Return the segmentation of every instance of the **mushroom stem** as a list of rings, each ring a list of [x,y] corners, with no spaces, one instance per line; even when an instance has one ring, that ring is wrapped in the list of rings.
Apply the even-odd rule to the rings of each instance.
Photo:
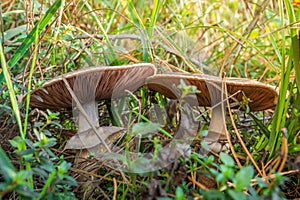
[[[207,86],[209,90],[211,101],[211,106],[212,106],[210,126],[209,127],[208,134],[205,138],[205,140],[212,151],[217,152],[215,153],[222,151],[222,146],[218,141],[227,139],[226,138],[226,136],[225,132],[226,128],[225,119],[225,110],[226,102],[224,101],[225,97],[221,85],[220,86],[215,83],[211,83],[207,82]]]
[[[86,103],[82,104],[82,107],[85,112],[86,112],[87,116],[89,116],[89,119],[93,126],[97,128],[98,127],[99,127],[98,115],[97,110],[98,110],[98,106],[96,102],[97,101],[93,101]],[[79,112],[78,115],[78,133],[80,133],[88,130],[92,128],[89,124],[87,120],[81,112]]]
[[[82,121],[83,117],[86,121],[96,134],[97,136],[108,151],[108,152],[112,152],[111,151],[109,147],[106,143],[104,139],[97,129],[96,128],[89,119],[89,118],[86,112],[81,105],[78,99],[74,93],[67,80],[63,77],[62,78],[62,79],[65,84],[67,88],[67,89],[76,103],[77,105],[81,116],[83,116],[81,120]],[[93,106],[89,106],[89,108],[93,108]],[[97,109],[93,111],[96,112],[97,112]],[[79,133],[78,131],[77,135]],[[98,127],[98,124],[97,125]]]
[[[224,113],[225,109],[222,109],[222,105],[215,106],[217,107],[212,108],[211,116],[211,120],[209,128],[209,134],[216,135],[216,139],[215,141],[219,140],[223,140],[226,139],[225,128],[226,130],[226,125],[224,122],[224,117],[225,119]]]
[[[226,125],[224,119],[224,114],[223,110],[222,105],[215,106],[217,107],[212,108],[210,125],[209,126],[208,134],[204,139],[206,142],[210,150],[216,153],[218,153],[222,151],[223,149],[222,143],[218,142],[226,139],[226,135],[225,133],[226,129]]]

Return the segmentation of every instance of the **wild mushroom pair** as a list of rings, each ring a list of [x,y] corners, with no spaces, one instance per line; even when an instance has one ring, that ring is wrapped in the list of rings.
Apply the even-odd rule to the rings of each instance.
[[[181,73],[163,74],[159,74],[155,75],[155,67],[151,64],[135,64],[116,67],[92,67],[70,73],[54,79],[44,84],[43,88],[32,92],[30,106],[45,109],[71,108],[73,103],[79,111],[78,114],[78,131],[68,144],[70,148],[77,149],[88,149],[93,148],[102,143],[108,152],[110,152],[110,147],[106,145],[105,140],[112,133],[104,129],[99,128],[97,104],[98,100],[117,98],[126,95],[126,90],[133,91],[145,84],[152,90],[159,92],[167,97],[171,99],[179,99],[181,94],[171,89],[180,85],[180,80],[184,80],[187,84],[196,86],[200,93],[196,93],[196,99],[199,106],[212,107],[211,120],[208,134],[205,138],[211,150],[218,152],[222,150],[217,140],[226,138],[224,131],[226,127],[224,117],[225,115],[226,99],[231,94],[230,103],[241,102],[246,97],[249,101],[248,105],[251,111],[257,111],[275,107],[277,100],[277,92],[270,86],[253,80],[238,78],[226,78],[222,79],[218,77],[201,74],[185,74]],[[123,129],[116,128],[115,131],[119,131]],[[74,142],[80,140],[80,143]],[[88,141],[85,137],[89,137]]]

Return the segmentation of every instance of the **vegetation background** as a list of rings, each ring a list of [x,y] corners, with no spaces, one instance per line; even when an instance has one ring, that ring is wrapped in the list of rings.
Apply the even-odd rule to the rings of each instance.
[[[241,1],[235,0],[224,1],[212,0],[201,1],[169,0],[137,1],[132,0],[90,1],[61,0],[35,1],[2,0],[0,14],[1,27],[0,122],[0,136],[1,140],[0,165],[1,178],[0,195],[3,199],[95,199],[99,198],[114,199],[140,198],[181,199],[201,198],[206,199],[249,199],[299,198],[299,169],[300,165],[299,114],[300,103],[299,94],[300,83],[299,40],[298,26],[300,17],[299,2],[286,0]],[[74,153],[62,151],[66,140],[76,132],[69,111],[45,111],[29,109],[29,95],[25,103],[21,101],[22,96],[35,88],[39,88],[45,81],[62,74],[89,66],[111,66],[150,61],[158,67],[158,73],[180,71],[203,73],[219,76],[226,72],[226,77],[240,77],[253,79],[275,86],[280,93],[276,109],[261,112],[241,114],[240,110],[232,111],[233,116],[227,127],[231,134],[234,153],[206,156],[199,155],[199,139],[192,144],[189,158],[181,158],[168,168],[146,175],[126,174],[126,180],[116,171],[112,170],[91,158],[77,165],[71,165],[74,161]],[[101,124],[113,124],[107,109],[100,110]],[[151,103],[143,88],[137,95],[141,101]],[[165,106],[165,98],[158,94],[152,94],[161,107]],[[209,115],[202,118],[204,122],[200,132],[205,132],[209,123]],[[165,138],[160,137],[160,141],[153,139],[150,146],[155,149]]]

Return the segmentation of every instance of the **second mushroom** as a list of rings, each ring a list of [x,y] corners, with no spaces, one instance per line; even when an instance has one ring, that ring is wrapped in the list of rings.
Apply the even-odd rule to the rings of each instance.
[[[228,99],[234,109],[240,106],[244,99],[247,99],[250,111],[259,111],[275,107],[278,95],[276,91],[270,86],[257,81],[243,78],[225,78],[223,79],[219,77],[201,74],[175,73],[171,74],[158,74],[147,78],[146,82],[148,87],[153,90],[157,91],[171,99],[180,99],[181,93],[173,87],[177,87],[180,83],[181,79],[188,85],[195,85],[200,92],[196,94],[197,105],[207,107],[211,107],[211,119],[208,134],[204,139],[207,143],[210,149],[216,153],[222,151],[222,146],[218,141],[226,139],[225,130],[226,132],[225,116],[226,100]]]

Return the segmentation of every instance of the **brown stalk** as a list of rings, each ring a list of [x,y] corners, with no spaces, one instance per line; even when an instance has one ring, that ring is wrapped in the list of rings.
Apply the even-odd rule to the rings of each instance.
[[[205,191],[209,190],[206,186],[200,183],[193,179],[189,176],[188,175],[188,179],[194,184],[197,185],[197,186]]]
[[[281,149],[282,154],[283,156],[281,164],[278,170],[278,172],[282,172],[283,169],[285,165],[287,159],[288,153],[288,144],[286,135],[284,132],[282,139],[282,144],[283,142]]]
[[[117,190],[118,186],[117,188],[117,182],[114,176],[113,181],[114,187],[113,198],[111,199],[116,200],[117,194]]]
[[[226,126],[225,125],[226,129],[225,127],[225,132],[228,144],[229,144],[232,154],[238,166],[241,167],[241,164],[238,158],[231,141],[229,132],[228,131]],[[225,76],[222,80],[222,93],[225,89],[225,93],[226,97],[228,96],[226,83],[225,80],[226,77]],[[229,98],[226,98],[226,102],[228,107],[229,113],[231,113],[229,101]],[[225,121],[225,117],[223,117],[223,123],[227,123]],[[226,108],[222,109],[224,113],[225,109]],[[224,107],[224,104],[221,105]],[[222,116],[225,116],[225,112],[224,115]],[[222,100],[223,102],[223,99]]]
[[[288,146],[287,141],[286,134],[285,132],[287,131],[283,131],[282,143],[281,150],[281,155],[276,159],[277,161],[270,172],[271,175],[273,171],[281,172],[283,169],[285,165],[286,159],[287,161],[288,150]]]
[[[280,158],[281,157],[277,157],[275,158],[274,158],[268,161],[266,165],[264,166],[264,170],[267,171],[272,171],[272,165],[273,167],[276,163]]]

